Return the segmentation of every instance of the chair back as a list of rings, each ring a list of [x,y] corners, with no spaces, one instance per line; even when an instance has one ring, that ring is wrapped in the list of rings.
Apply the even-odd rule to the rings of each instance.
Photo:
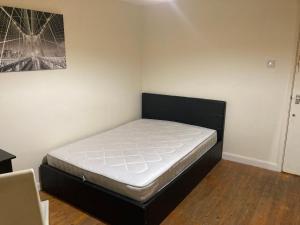
[[[24,171],[16,172],[0,175],[0,224],[7,225],[43,225],[43,220],[41,210],[39,194],[38,194],[35,182],[33,170],[28,170]]]

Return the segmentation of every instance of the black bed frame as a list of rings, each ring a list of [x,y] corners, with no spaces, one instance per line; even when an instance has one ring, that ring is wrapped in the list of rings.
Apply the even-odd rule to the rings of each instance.
[[[191,191],[209,172],[222,158],[223,139],[225,119],[226,103],[221,101],[162,95],[143,93],[142,98],[142,118],[174,121],[189,124],[205,127],[217,130],[218,136],[218,142],[203,156],[168,185],[157,193],[149,200],[143,203],[133,200],[114,192],[92,183],[88,182],[50,166],[45,161],[40,167],[40,180],[42,190],[63,200],[108,223],[115,225],[159,225],[164,219]]]

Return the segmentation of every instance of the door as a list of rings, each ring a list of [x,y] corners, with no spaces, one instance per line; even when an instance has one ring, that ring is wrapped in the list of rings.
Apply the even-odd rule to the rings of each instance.
[[[294,84],[291,106],[290,114],[288,131],[287,138],[285,153],[283,168],[283,171],[286,172],[298,175],[300,175],[300,44],[298,43],[297,63],[296,68]]]

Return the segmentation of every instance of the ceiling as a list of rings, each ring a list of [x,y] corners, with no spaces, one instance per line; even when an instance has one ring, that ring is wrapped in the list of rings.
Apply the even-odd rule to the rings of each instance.
[[[125,1],[130,3],[142,5],[145,4],[155,4],[165,2],[169,2],[173,0],[122,0],[120,1]]]

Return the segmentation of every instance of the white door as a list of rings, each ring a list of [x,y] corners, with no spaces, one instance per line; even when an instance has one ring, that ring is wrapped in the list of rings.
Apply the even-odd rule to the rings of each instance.
[[[296,70],[294,86],[291,106],[288,131],[284,162],[283,167],[284,172],[292,173],[293,174],[300,175],[300,56],[300,48],[298,43],[298,53]]]

